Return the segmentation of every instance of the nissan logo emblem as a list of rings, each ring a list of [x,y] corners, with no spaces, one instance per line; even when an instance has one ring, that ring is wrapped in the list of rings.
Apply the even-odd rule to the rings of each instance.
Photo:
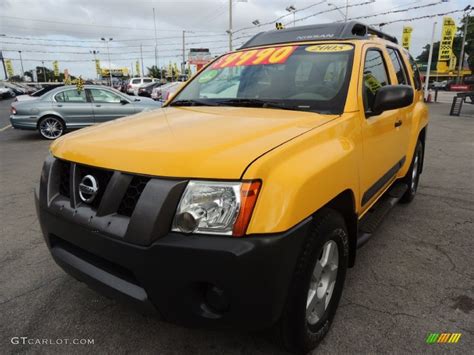
[[[99,187],[98,183],[95,177],[91,175],[87,175],[82,178],[82,179],[79,185],[79,196],[82,201],[87,203],[91,203],[95,198],[98,192],[99,188]]]

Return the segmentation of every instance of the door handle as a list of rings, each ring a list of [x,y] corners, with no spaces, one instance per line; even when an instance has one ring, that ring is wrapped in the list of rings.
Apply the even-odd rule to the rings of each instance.
[[[399,120],[395,122],[394,125],[396,127],[400,127],[402,124],[403,123],[402,120]]]
[[[64,105],[60,104],[55,105],[58,107],[62,107]]]
[[[97,107],[101,107],[101,105],[97,104],[98,105],[94,105]]]

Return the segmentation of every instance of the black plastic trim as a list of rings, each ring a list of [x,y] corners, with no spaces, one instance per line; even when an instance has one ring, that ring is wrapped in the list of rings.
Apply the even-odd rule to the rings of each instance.
[[[363,194],[362,201],[363,207],[367,203],[393,178],[403,165],[406,159],[406,155],[402,159],[391,168],[378,180]]]

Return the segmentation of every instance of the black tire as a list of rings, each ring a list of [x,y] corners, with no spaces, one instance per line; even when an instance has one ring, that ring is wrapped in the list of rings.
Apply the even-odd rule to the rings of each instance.
[[[408,186],[408,190],[405,193],[400,200],[401,203],[410,203],[414,198],[416,194],[418,186],[420,175],[420,171],[423,161],[423,147],[422,143],[418,140],[415,150],[411,164],[409,169],[405,177],[401,180]]]
[[[58,117],[54,116],[47,116],[42,118],[38,123],[38,131],[44,139],[53,140],[58,138],[64,134],[65,129],[65,125],[62,119]],[[47,130],[49,126],[52,130]]]
[[[300,254],[293,276],[285,307],[281,317],[275,328],[277,339],[287,350],[297,353],[306,353],[315,348],[327,333],[333,320],[342,292],[348,264],[349,250],[349,242],[347,230],[344,220],[340,214],[330,209],[324,209],[316,213]],[[336,278],[329,301],[321,316],[311,319],[317,323],[311,324],[307,312],[307,304],[309,297],[310,285],[314,285],[313,272],[317,263],[321,260],[324,247],[329,243],[333,245],[337,245],[338,257],[338,266],[335,272]],[[324,272],[322,272],[320,279],[324,276]],[[318,280],[317,284],[322,285]]]

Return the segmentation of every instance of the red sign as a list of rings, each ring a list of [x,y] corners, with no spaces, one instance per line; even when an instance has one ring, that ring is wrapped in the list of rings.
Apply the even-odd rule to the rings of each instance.
[[[469,85],[453,84],[451,85],[450,86],[450,90],[455,91],[469,91]]]
[[[210,66],[213,69],[220,69],[228,67],[273,64],[283,64],[290,56],[296,50],[297,46],[286,46],[282,47],[272,47],[255,50],[250,50],[230,53],[222,57]]]

